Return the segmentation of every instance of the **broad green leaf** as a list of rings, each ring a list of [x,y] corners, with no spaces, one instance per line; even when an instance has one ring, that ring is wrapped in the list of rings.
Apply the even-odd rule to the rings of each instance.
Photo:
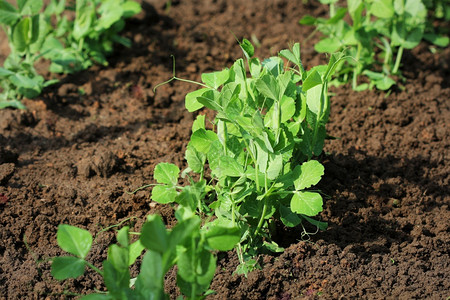
[[[20,18],[20,14],[15,7],[5,0],[0,0],[0,24],[4,24],[8,26],[11,26],[15,24]]]
[[[141,12],[142,9],[140,4],[138,2],[134,1],[127,1],[122,4],[123,13],[123,17],[126,18],[128,18],[133,16]]]
[[[155,167],[154,172],[154,177],[157,182],[166,184],[170,186],[176,186],[178,182],[178,178],[179,176],[180,170],[176,165],[169,163],[160,163]]]
[[[320,194],[315,192],[308,192],[296,191],[292,197],[290,207],[292,211],[299,214],[303,214],[307,216],[315,216],[322,211],[323,200]]]
[[[302,90],[303,91],[305,92],[314,87],[318,85],[322,84],[322,78],[318,71],[316,70],[312,70],[314,71],[309,72],[307,78],[303,81]]]
[[[216,267],[216,258],[209,251],[205,250],[197,252],[191,248],[180,254],[177,263],[178,270],[177,277],[177,284],[183,294],[191,296],[197,296],[195,299],[203,294],[209,287],[215,273]],[[197,293],[192,294],[194,290]]]
[[[285,58],[287,59],[299,67],[302,77],[302,79],[305,75],[304,76],[305,71],[303,65],[301,61],[300,48],[300,44],[296,42],[290,50],[286,49],[280,51],[280,55]],[[306,18],[305,16],[302,20]]]
[[[140,272],[135,283],[135,289],[137,293],[141,296],[139,299],[168,299],[164,292],[164,268],[161,254],[157,252],[153,251],[148,251],[144,256],[141,266]]]
[[[115,269],[119,271],[128,270],[129,264],[129,252],[127,248],[125,248],[121,247],[116,244],[113,244],[109,246],[108,251],[108,260],[112,265]]]
[[[240,230],[237,226],[232,226],[232,224],[224,224],[217,219],[210,223],[206,224],[205,231],[205,237],[210,247],[216,250],[223,251],[228,251],[233,249],[234,247],[241,239]]]
[[[19,109],[26,109],[26,107],[18,100],[0,100],[0,109],[6,108],[7,107],[11,107]]]
[[[98,12],[100,16],[96,23],[95,30],[100,31],[105,30],[109,28],[115,23],[121,19],[123,13],[123,9],[121,6],[121,0],[103,0]]]
[[[199,102],[208,108],[209,108],[216,111],[221,111],[223,110],[221,106],[218,101],[220,94],[218,91],[207,89],[203,94],[197,97],[197,101]]]
[[[393,17],[394,16],[394,12],[393,1],[391,0],[373,0],[373,1],[370,7],[370,12],[374,15],[379,18],[384,18],[388,19]]]
[[[210,148],[212,143],[218,139],[217,134],[212,131],[203,129],[199,129],[192,134],[191,139],[192,146],[199,152],[207,154]]]
[[[281,117],[280,119],[281,123],[284,123],[292,118],[295,113],[296,109],[296,107],[295,100],[290,97],[284,95],[281,99]],[[276,105],[273,105],[266,114],[264,121],[265,126],[274,128],[277,126],[273,126],[274,122],[279,122],[276,118],[277,116],[274,109]]]
[[[222,175],[233,177],[239,177],[244,174],[244,171],[242,166],[235,159],[228,156],[223,156],[219,158],[219,163],[218,168],[219,166]]]
[[[279,209],[280,213],[280,218],[284,225],[285,225],[289,227],[294,227],[300,224],[301,223],[301,219],[298,215],[298,214],[292,212],[291,209],[283,205],[280,205]]]
[[[85,266],[86,262],[83,259],[71,256],[64,256],[60,257],[56,257],[52,259],[51,273],[54,278],[58,280],[64,280],[70,278],[76,278],[84,274]]]
[[[24,15],[31,15],[38,14],[40,11],[43,5],[43,1],[41,0],[17,0],[18,8],[21,14]]]
[[[296,166],[294,170],[295,177],[294,184],[296,190],[302,190],[310,187],[317,184],[320,180],[324,173],[324,168],[322,164],[315,160],[312,160],[305,162],[300,166]]]
[[[283,168],[283,157],[280,153],[279,155],[270,155],[269,158],[270,158],[268,164],[267,172],[267,176],[270,180],[274,180],[280,175]]]
[[[191,238],[193,238],[199,234],[200,227],[201,221],[199,217],[195,215],[191,215],[188,219],[179,220],[176,226],[172,228],[169,237],[169,247],[170,251],[173,251],[177,245],[183,245]]]
[[[255,85],[258,91],[266,97],[271,99],[274,100],[279,100],[279,87],[275,78],[275,77],[269,74],[266,74],[260,78],[255,81]]]
[[[198,115],[196,119],[194,121],[192,127],[192,132],[194,132],[198,130],[199,129],[205,129],[205,115]]]
[[[216,89],[225,83],[228,79],[230,74],[230,70],[228,69],[222,69],[224,70],[210,73],[203,73],[201,76],[202,81],[207,85],[215,89]]]
[[[342,46],[340,40],[336,38],[324,38],[314,45],[314,48],[317,52],[322,53],[333,53],[339,50]]]
[[[136,259],[142,254],[142,252],[145,248],[140,241],[140,240],[135,241],[137,242],[132,243],[129,247],[129,258],[128,265],[130,266],[135,263]]]
[[[0,78],[2,77],[4,78],[15,74],[15,73],[9,70],[2,67],[0,67]]]
[[[191,168],[193,172],[197,173],[201,173],[203,171],[204,165],[206,161],[206,155],[203,153],[197,151],[194,147],[189,144],[186,148],[185,154],[185,158],[188,163],[189,167]]]
[[[443,35],[439,35],[432,33],[425,33],[423,38],[439,47],[447,47],[449,44],[449,37]]]
[[[57,240],[58,244],[63,250],[83,259],[86,257],[91,247],[93,239],[91,234],[86,230],[72,226],[63,224],[59,224],[57,232]]]
[[[128,268],[122,269],[117,269],[109,259],[104,261],[103,262],[103,279],[109,294],[115,298],[124,298],[126,292],[129,288],[130,278],[130,274]]]
[[[129,227],[127,226],[125,226],[119,230],[117,234],[117,238],[116,238],[119,244],[124,247],[128,247],[129,245]]]
[[[315,114],[316,115],[320,113],[321,112],[323,113],[326,109],[325,104],[326,106],[326,102],[323,96],[322,91],[323,86],[321,83],[320,85],[313,86],[315,87],[309,89],[306,94],[306,102],[309,110]]]
[[[197,98],[199,97],[205,92],[211,89],[207,88],[203,88],[189,93],[188,93],[185,98],[185,105],[186,109],[190,112],[193,112],[202,108],[203,108],[204,105],[199,102],[198,102]]]
[[[140,241],[144,247],[150,250],[160,253],[161,255],[168,250],[168,239],[169,237],[167,231],[163,222],[159,215],[147,215],[147,222],[143,226],[141,232]]]
[[[14,46],[14,47],[17,51],[22,52],[26,50],[27,46],[29,46],[31,39],[31,18],[29,17],[25,17],[17,24],[12,28],[12,42]]]
[[[92,25],[94,21],[95,17],[95,8],[92,0],[76,0],[76,17],[74,22],[73,37],[78,41],[85,37],[92,29]]]
[[[176,196],[178,195],[177,190],[173,187],[165,185],[157,185],[153,187],[151,198],[154,201],[163,204],[171,203],[175,201]]]

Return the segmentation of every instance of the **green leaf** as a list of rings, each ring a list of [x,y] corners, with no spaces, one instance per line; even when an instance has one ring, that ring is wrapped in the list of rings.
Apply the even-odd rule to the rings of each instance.
[[[128,265],[131,266],[142,253],[142,252],[145,248],[140,241],[140,240],[135,241],[137,242],[132,243],[129,247],[129,258]]]
[[[281,155],[271,155],[268,164],[267,173],[267,177],[271,180],[275,180],[280,175],[283,168],[283,156]]]
[[[73,33],[73,37],[78,41],[87,36],[92,29],[91,28],[95,18],[95,8],[92,0],[76,0],[76,17],[74,22]]]
[[[160,216],[158,215],[147,215],[147,222],[143,226],[141,231],[141,235],[140,240],[143,246],[150,250],[160,253],[161,255],[168,250],[168,234],[164,224]]]
[[[20,14],[15,7],[5,0],[0,0],[0,24],[4,24],[8,26],[11,26],[15,24],[20,18]]]
[[[166,184],[170,186],[176,186],[178,183],[178,179],[180,171],[180,170],[176,165],[169,163],[160,163],[155,167],[154,172],[154,177],[157,182]]]
[[[317,22],[317,18],[314,17],[310,15],[306,15],[300,19],[299,23],[302,25],[315,25]]]
[[[254,47],[249,40],[245,39],[244,38],[240,44],[240,46],[244,53],[247,59],[250,59],[254,54]]]
[[[280,51],[280,55],[293,63],[298,66],[301,67],[301,72],[303,68],[303,66],[301,61],[300,52],[300,45],[299,43],[295,43],[292,48],[291,50],[285,49]]]
[[[85,266],[86,262],[83,259],[71,256],[64,256],[60,257],[56,257],[52,259],[51,273],[54,278],[58,280],[64,280],[70,278],[76,278],[84,274]]]
[[[228,79],[230,75],[230,70],[228,69],[222,69],[224,70],[210,73],[203,73],[201,76],[202,81],[207,85],[215,89],[216,89],[225,83]]]
[[[279,209],[280,213],[280,218],[284,225],[288,226],[289,227],[294,227],[300,224],[301,223],[301,219],[298,215],[298,214],[292,212],[292,211],[290,208],[283,205],[280,205]]]
[[[314,71],[309,72],[307,77],[304,81],[302,87],[302,91],[306,92],[307,91],[312,88],[318,85],[322,84],[322,78],[318,71],[316,70],[312,70]]]
[[[43,1],[41,0],[17,0],[18,7],[21,14],[24,15],[31,15],[38,14],[43,6]]]
[[[91,247],[93,239],[91,234],[86,230],[72,226],[63,224],[58,225],[57,240],[58,244],[63,250],[83,259],[86,257]]]
[[[113,244],[109,246],[108,251],[108,260],[112,265],[115,269],[119,271],[128,270],[129,262],[129,253],[128,248],[124,248],[119,246],[115,244]]]
[[[192,134],[191,139],[192,146],[199,152],[207,154],[210,148],[212,143],[218,139],[217,134],[212,131],[203,129],[199,129]]]
[[[0,100],[0,109],[3,109],[7,107],[11,107],[19,109],[26,109],[26,107],[18,100]]]
[[[228,251],[233,249],[234,247],[241,239],[240,230],[237,226],[233,226],[230,224],[225,224],[217,219],[210,223],[206,224],[205,229],[205,237],[210,247],[216,250],[223,251]]]
[[[144,256],[141,266],[140,272],[135,283],[135,289],[138,294],[142,297],[137,299],[168,299],[164,292],[164,276],[163,267],[162,254],[154,251],[148,251]]]
[[[127,226],[125,226],[119,230],[117,234],[117,240],[120,245],[124,247],[128,247],[129,245],[129,227]]]
[[[199,217],[191,213],[190,211],[191,215],[186,219],[179,220],[176,226],[172,228],[169,237],[169,249],[174,250],[177,245],[184,245],[189,238],[193,238],[199,235],[200,225],[201,221]],[[178,208],[177,212],[180,210]]]
[[[12,32],[12,42],[14,46],[14,47],[18,52],[22,52],[26,50],[27,46],[30,44],[31,38],[30,29],[31,31],[31,18],[29,17],[24,17],[18,24],[13,27]]]
[[[392,18],[394,16],[394,12],[393,1],[391,0],[373,0],[369,11],[374,15],[379,18],[383,18],[388,19]]]
[[[211,89],[207,89],[203,94],[197,97],[197,101],[199,102],[208,108],[217,111],[222,111],[222,108],[218,101],[220,94],[219,92]]]
[[[326,222],[321,222],[313,219],[304,215],[301,216],[310,223],[316,226],[321,230],[326,230],[328,226],[328,223]]]
[[[244,171],[242,166],[235,159],[228,156],[223,156],[219,158],[219,163],[218,167],[220,168],[222,176],[223,175],[233,177],[239,177],[244,174]]]
[[[314,48],[317,52],[322,53],[333,53],[337,51],[341,48],[341,43],[339,39],[337,38],[324,38],[314,45]]]
[[[198,253],[195,253],[195,249],[189,248],[186,252],[180,253],[177,265],[178,269],[177,278],[177,284],[183,294],[191,296],[194,290],[196,291],[195,296],[199,296],[208,289],[215,273],[216,267],[216,258],[208,251],[204,250]]]
[[[315,192],[308,192],[296,191],[292,197],[290,207],[292,211],[299,214],[303,214],[307,216],[314,216],[318,214],[318,213],[322,211],[323,200],[320,194]]]
[[[112,262],[108,258],[108,260],[103,261],[103,278],[109,294],[116,298],[124,298],[126,292],[129,288],[130,278],[130,274],[128,268],[123,269],[119,269],[114,266]]]
[[[171,203],[175,201],[176,196],[178,195],[177,190],[173,187],[165,185],[157,185],[153,187],[151,198],[154,201],[163,204]]]
[[[255,85],[258,91],[266,97],[271,99],[274,100],[278,100],[279,94],[279,87],[275,78],[273,75],[266,74],[260,78],[255,81]]]
[[[439,47],[447,47],[449,44],[449,37],[443,35],[439,35],[432,33],[425,33],[423,38]]]
[[[192,132],[194,132],[198,130],[199,129],[205,129],[205,115],[198,115],[196,119],[194,121],[192,127]]]
[[[204,165],[206,161],[206,155],[203,153],[197,151],[192,145],[188,144],[186,148],[185,154],[185,158],[188,163],[189,167],[191,168],[193,172],[197,173],[201,173],[203,171]]]
[[[123,13],[123,17],[126,18],[128,18],[133,16],[141,12],[142,9],[140,4],[138,2],[134,1],[127,1],[122,4]]]
[[[324,168],[322,164],[315,160],[312,160],[305,162],[300,166],[296,166],[294,170],[296,178],[294,181],[294,185],[296,190],[302,190],[311,187],[319,182],[324,173]]]
[[[211,89],[207,88],[203,88],[189,93],[185,96],[185,105],[186,109],[190,112],[193,112],[202,108],[203,108],[204,105],[199,102],[198,102],[197,98],[199,97],[205,92]]]

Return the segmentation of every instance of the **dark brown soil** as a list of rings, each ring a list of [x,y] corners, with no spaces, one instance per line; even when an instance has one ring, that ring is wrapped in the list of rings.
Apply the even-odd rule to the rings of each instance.
[[[148,189],[129,196],[126,192],[152,182],[153,167],[164,160],[184,167],[184,150],[189,138],[193,116],[184,110],[184,95],[197,87],[185,83],[174,82],[159,88],[154,95],[153,86],[171,77],[171,53],[176,57],[177,76],[198,81],[202,72],[222,69],[243,55],[234,38],[256,38],[261,42],[255,54],[262,58],[275,54],[292,42],[301,42],[303,62],[308,68],[326,61],[326,56],[314,53],[312,46],[318,37],[306,40],[314,28],[298,26],[298,21],[304,14],[323,15],[326,10],[314,2],[280,0],[262,1],[221,0],[173,1],[169,9],[163,0],[143,2],[144,12],[129,22],[125,34],[135,42],[132,50],[118,47],[107,68],[96,67],[76,75],[64,77],[59,85],[48,90],[38,99],[25,101],[28,111],[0,110],[0,299],[62,299],[104,288],[100,277],[91,271],[79,279],[59,282],[51,278],[48,258],[62,253],[56,242],[57,225],[63,223],[84,227],[93,233],[131,217],[138,230],[146,214],[159,212],[170,226],[174,221],[171,208],[150,202]],[[320,187],[328,196],[320,218],[330,224],[328,230],[310,236],[308,241],[301,238],[302,229],[288,230],[281,228],[278,242],[288,249],[278,257],[265,256],[263,269],[249,274],[248,278],[231,275],[238,263],[234,252],[220,254],[216,276],[211,287],[217,293],[209,299],[447,299],[450,295],[449,129],[450,119],[450,47],[433,54],[425,43],[404,55],[404,89],[396,89],[388,95],[379,91],[354,92],[348,87],[334,88],[329,134],[340,138],[326,143],[326,154],[321,158],[327,170]],[[99,267],[114,234],[111,230],[98,236],[88,259]],[[174,299],[178,293],[170,274],[167,288]]]

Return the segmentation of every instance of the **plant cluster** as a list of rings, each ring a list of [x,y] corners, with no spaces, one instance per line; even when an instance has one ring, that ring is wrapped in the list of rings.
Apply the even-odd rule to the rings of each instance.
[[[386,90],[396,83],[392,75],[401,75],[400,69],[402,56],[405,49],[413,49],[424,39],[442,48],[449,44],[449,38],[435,33],[433,28],[427,20],[427,8],[421,0],[347,0],[347,7],[337,7],[337,0],[321,0],[321,2],[330,6],[330,15],[329,19],[306,16],[300,20],[300,24],[315,25],[319,31],[325,35],[315,46],[316,51],[332,53],[344,50],[355,60],[347,60],[347,64],[342,64],[337,71],[338,76],[333,82],[338,85],[351,81],[354,90],[363,90],[374,86],[381,90]],[[369,83],[358,84],[358,78],[362,74],[368,78]],[[351,20],[350,24],[343,18],[348,14]]]
[[[289,50],[282,50],[278,56],[261,61],[253,56],[254,48],[245,38],[241,45],[246,59],[238,59],[231,67],[215,72],[202,74],[202,88],[186,95],[185,104],[190,113],[206,107],[216,112],[216,118],[207,123],[205,115],[198,115],[192,126],[192,136],[185,152],[188,168],[182,171],[174,163],[159,163],[154,170],[154,178],[157,183],[152,189],[152,201],[175,206],[178,223],[170,230],[166,230],[159,216],[149,215],[137,242],[129,244],[127,227],[118,232],[118,245],[109,246],[108,258],[103,264],[102,272],[84,261],[92,240],[88,232],[62,224],[57,234],[60,247],[76,257],[55,258],[51,271],[57,279],[80,276],[87,265],[103,275],[110,299],[163,299],[163,276],[175,263],[177,268],[177,283],[182,293],[189,299],[198,299],[206,294],[215,271],[216,259],[212,251],[226,251],[235,249],[241,263],[236,272],[243,275],[258,267],[257,255],[266,252],[279,252],[284,250],[271,238],[277,220],[289,227],[295,227],[305,220],[324,230],[328,224],[312,219],[322,210],[323,200],[319,191],[311,188],[320,181],[325,169],[314,157],[321,154],[326,134],[325,125],[328,121],[330,106],[327,90],[329,80],[344,57],[342,53],[331,55],[329,64],[315,67],[308,71],[304,69],[300,57],[300,47],[297,43]],[[144,248],[147,249],[143,259],[139,276],[130,280],[128,268]],[[85,239],[83,252],[75,251],[66,244],[81,243],[77,232],[82,232]],[[178,184],[184,177],[186,185]]]
[[[124,19],[131,17],[140,11],[140,6],[137,2],[124,0],[75,0],[75,6],[66,5],[66,0],[51,0],[45,8],[42,0],[17,0],[17,8],[5,0],[0,0],[0,23],[7,35],[11,52],[0,69],[0,109],[7,107],[25,108],[20,101],[21,97],[33,98],[39,95],[46,86],[53,84],[56,80],[45,81],[43,77],[38,74],[34,66],[37,61],[42,58],[50,59],[51,64],[49,70],[55,73],[71,73],[88,68],[94,63],[107,64],[105,56],[113,51],[113,43],[120,43],[126,46],[130,46],[130,41],[118,35],[124,26]],[[75,16],[70,18],[71,11]]]

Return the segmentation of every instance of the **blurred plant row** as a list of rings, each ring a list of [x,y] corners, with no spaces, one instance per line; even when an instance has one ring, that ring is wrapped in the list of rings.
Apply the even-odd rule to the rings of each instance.
[[[346,50],[348,55],[354,58],[341,64],[337,71],[333,84],[338,85],[351,82],[353,90],[363,90],[375,87],[381,90],[387,90],[397,83],[397,79],[401,77],[401,61],[405,49],[414,49],[423,39],[439,47],[447,47],[449,43],[449,27],[435,28],[435,21],[448,24],[450,17],[450,1],[444,0],[348,0],[345,7],[338,6],[338,0],[319,0],[324,4],[329,5],[329,18],[316,18],[312,16],[304,16],[299,23],[303,25],[314,25],[323,35],[322,39],[314,46],[317,52],[330,53]],[[361,75],[366,78],[361,80]],[[435,47],[430,50],[435,51]]]
[[[137,2],[124,0],[78,0],[68,3],[64,0],[51,0],[48,5],[44,7],[43,0],[17,0],[16,7],[5,0],[0,0],[0,24],[7,35],[10,49],[10,53],[0,70],[0,109],[6,107],[25,108],[20,100],[24,97],[33,98],[39,95],[43,88],[57,82],[56,80],[47,80],[35,70],[35,63],[42,58],[50,60],[49,71],[53,73],[70,73],[86,69],[94,63],[107,64],[106,56],[113,51],[113,46],[116,42],[126,46],[132,45],[129,40],[117,34],[124,28],[126,19],[140,12],[141,8]]]

